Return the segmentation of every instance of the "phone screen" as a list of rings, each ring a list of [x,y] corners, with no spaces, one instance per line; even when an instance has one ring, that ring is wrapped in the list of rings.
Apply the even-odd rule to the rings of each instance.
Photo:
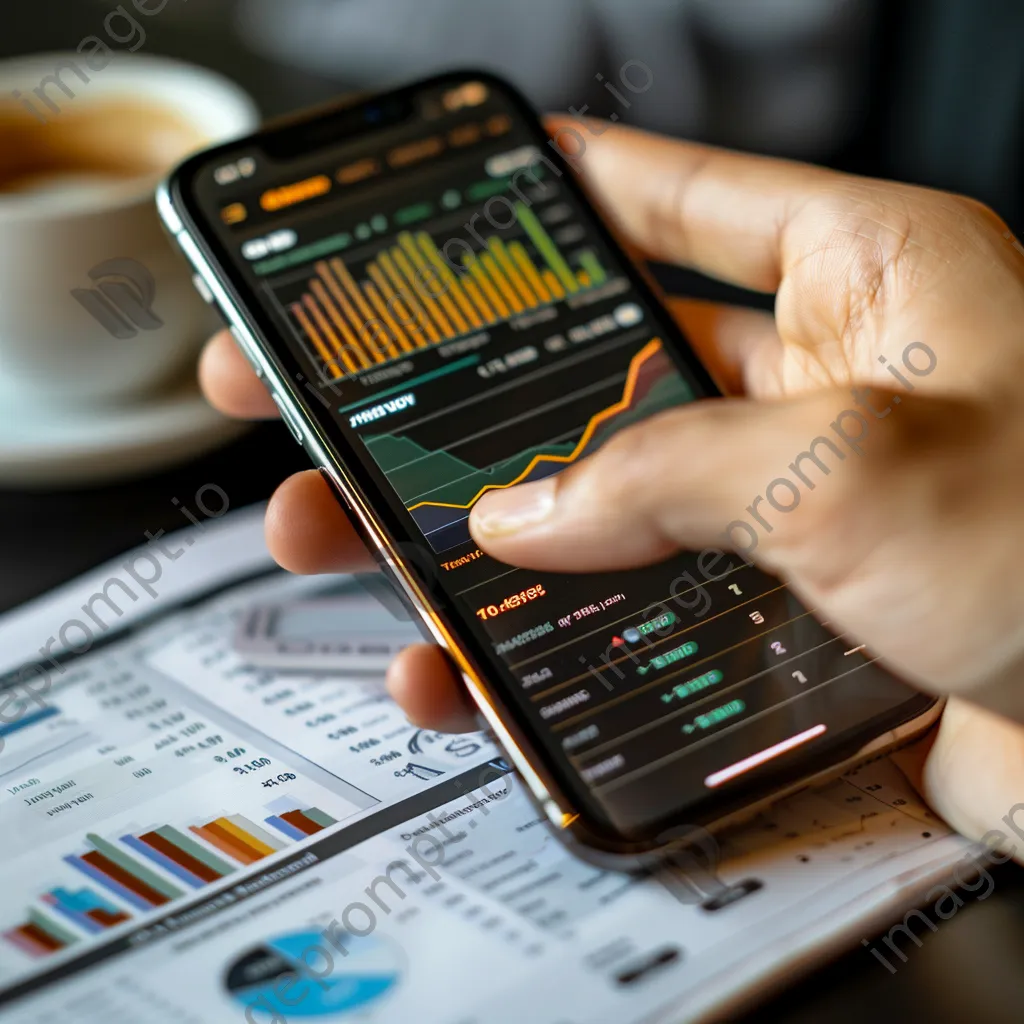
[[[641,836],[670,821],[695,820],[711,806],[749,801],[758,792],[847,756],[875,735],[921,713],[931,703],[885,672],[862,647],[833,635],[776,579],[723,550],[687,554],[636,571],[573,575],[520,569],[497,562],[478,549],[467,528],[471,508],[484,493],[558,473],[636,422],[716,392],[672,323],[616,247],[517,96],[490,78],[440,79],[345,115],[344,130],[324,114],[322,131],[259,137],[192,165],[185,205],[264,337],[279,337],[288,386],[329,436],[399,540],[418,544],[467,644],[486,665],[516,719],[545,754],[548,769],[590,814],[620,834]]]

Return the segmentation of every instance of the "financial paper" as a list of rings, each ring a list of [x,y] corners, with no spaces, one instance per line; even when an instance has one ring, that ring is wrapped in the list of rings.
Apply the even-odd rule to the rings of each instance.
[[[262,510],[257,507],[163,540],[175,559],[162,557],[160,575],[142,552],[131,553],[0,619],[0,817],[4,825],[0,850],[0,1016],[14,1023],[199,1024],[304,1021],[578,1024],[704,1020],[732,1012],[894,919],[949,873],[969,847],[927,810],[888,758],[795,797],[722,836],[697,869],[628,874],[595,868],[565,850],[488,734],[447,735],[411,725],[377,679],[253,667],[234,641],[238,623],[254,605],[315,599],[338,580],[290,577],[274,568],[262,542]]]

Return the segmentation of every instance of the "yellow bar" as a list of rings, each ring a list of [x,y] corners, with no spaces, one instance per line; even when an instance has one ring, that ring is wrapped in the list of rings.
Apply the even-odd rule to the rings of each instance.
[[[505,320],[509,315],[509,310],[485,274],[479,257],[466,254],[462,260],[464,266],[466,266],[492,305],[498,312],[499,317]]]
[[[441,293],[436,299],[453,325],[454,329],[450,337],[469,331],[469,325],[462,316],[449,296],[445,293]],[[434,264],[437,276],[450,287],[450,283],[446,280],[432,257],[436,257],[436,253],[432,249],[429,241],[425,250],[421,246],[419,251],[426,257],[426,262],[422,265]],[[409,252],[417,252],[416,243],[408,232],[398,236],[400,241]],[[407,237],[408,245],[404,244]]]
[[[488,241],[488,247],[511,282],[526,308],[533,308],[538,304],[537,300],[510,257],[501,239],[496,237],[491,237]]]
[[[523,311],[523,306],[493,257],[490,253],[480,253],[480,261],[490,277],[498,287],[506,301],[514,313]]]
[[[356,308],[364,319],[364,324],[375,318],[367,304],[359,286],[352,277],[342,260],[335,256],[329,262],[330,268],[351,296]],[[322,265],[326,265],[324,260],[316,264],[317,270]]]
[[[585,271],[580,270],[577,275],[577,278],[581,286],[585,287],[589,286],[591,282],[590,275]]]
[[[397,326],[387,311],[383,301],[374,286],[368,283],[364,286],[366,295],[370,299],[380,318],[393,329]],[[392,340],[388,338],[385,343],[389,354],[393,358],[397,358],[399,353]],[[377,358],[378,362],[386,362],[385,358],[378,353]]]
[[[307,308],[312,315],[320,331],[326,335],[350,372],[357,372],[360,368],[349,354],[349,348],[361,357],[361,347],[352,339],[350,334],[345,333],[346,344],[339,339],[323,314],[314,297],[308,294],[303,297]],[[320,282],[311,282],[315,292]]]
[[[361,342],[347,324],[344,318],[338,311],[324,287],[322,282],[317,280],[310,280],[310,286],[320,305],[324,307],[334,324],[338,329],[348,346],[352,348],[359,356],[364,367],[370,365],[370,361],[366,359]],[[338,296],[351,313],[351,310],[339,289]]]
[[[376,285],[384,301],[384,307],[386,311],[390,308],[388,304],[390,299],[395,298],[395,294],[381,270],[374,261],[366,265],[366,270]],[[393,313],[388,313],[388,322],[394,325],[393,329],[399,344],[404,352],[414,351],[414,346],[408,339],[402,325],[395,317]]]
[[[432,295],[423,282],[417,280],[415,271],[404,252],[399,247],[392,247],[391,255],[398,269],[411,286],[414,292],[422,299],[423,305],[428,314],[425,321],[425,325],[428,335],[433,343],[437,343],[451,333],[451,328]]]
[[[508,243],[508,250],[526,277],[541,302],[551,302],[551,296],[543,282],[536,268],[522,244],[516,241]]]
[[[457,303],[464,313],[472,328],[483,327],[484,321],[463,289],[462,283],[448,267],[446,271],[451,277],[450,289]]]
[[[486,325],[494,322],[499,318],[491,310],[476,284],[467,277],[461,281],[461,285],[480,311]]]
[[[426,285],[425,275],[421,284],[421,294],[438,323],[442,333],[442,338],[452,338],[456,333],[446,315],[451,304],[450,300],[446,305],[444,314],[440,309],[437,300],[443,296],[435,296]],[[398,235],[399,243],[418,270],[422,271],[430,269],[427,262],[417,248],[411,235],[407,231]],[[408,276],[409,272],[400,261],[399,265]],[[432,277],[437,277],[437,273],[431,272]],[[400,257],[396,253],[396,261]],[[402,255],[403,261],[406,256]]]
[[[544,268],[541,272],[542,279],[554,298],[559,299],[564,298],[565,292],[563,287],[554,273],[549,269]]]
[[[333,374],[335,378],[344,376],[338,364],[336,359],[311,321],[300,303],[293,303],[289,308],[312,341],[325,365]],[[348,364],[352,361],[346,357],[345,353],[341,352],[342,357]]]
[[[245,846],[257,852],[262,856],[267,856],[277,851],[235,824],[225,817],[220,817],[213,822],[229,833]]]
[[[340,307],[351,326],[350,333],[354,340],[356,349],[364,361],[364,365],[369,366],[374,361],[367,357],[363,334],[368,325],[365,321],[360,325],[359,317],[348,300],[329,268],[325,265],[317,265],[322,280],[327,286],[331,294]],[[342,323],[342,318],[338,315],[338,323]],[[333,304],[328,310],[333,310]],[[372,314],[368,319],[373,319]]]
[[[416,237],[422,250],[430,261],[434,263],[469,323],[474,328],[482,326],[482,322],[478,314],[470,302],[463,293],[460,282],[446,262],[439,254],[430,236],[425,232],[419,232]]]
[[[421,335],[424,330],[431,342],[437,342],[439,337],[429,317],[417,299],[413,290],[406,290],[406,286],[400,272],[388,253],[382,251],[376,259],[394,286],[396,292],[401,298],[403,303],[412,313],[416,322],[415,327],[405,324],[405,329],[418,347],[427,347],[427,343]]]

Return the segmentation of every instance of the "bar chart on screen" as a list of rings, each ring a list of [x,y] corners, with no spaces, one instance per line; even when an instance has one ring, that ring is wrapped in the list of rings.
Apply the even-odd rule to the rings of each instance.
[[[324,236],[269,264],[275,268],[285,262],[288,271],[267,274],[265,282],[313,361],[327,379],[339,379],[369,370],[565,301],[574,301],[616,282],[601,260],[600,249],[572,219],[568,204],[557,202],[559,187],[549,182],[541,193],[542,201],[504,199],[507,219],[478,226],[480,205],[460,211],[456,218],[445,218],[441,203],[422,202],[370,219],[388,227],[383,238],[359,247],[351,234],[336,232],[334,224],[321,228]],[[412,226],[413,220],[431,218],[430,231]],[[502,188],[507,188],[507,182],[485,183]]]

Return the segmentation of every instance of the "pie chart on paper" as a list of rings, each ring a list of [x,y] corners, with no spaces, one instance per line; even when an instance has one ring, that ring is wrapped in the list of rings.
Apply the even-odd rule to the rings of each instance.
[[[343,943],[347,956],[331,946],[319,932],[310,930],[281,935],[243,953],[228,966],[224,982],[230,996],[245,1008],[251,1008],[255,1021],[278,1019],[338,1019],[345,1015],[371,1011],[397,987],[402,976],[398,951],[385,940],[375,936],[358,937],[345,935]],[[333,969],[326,976],[327,960],[314,948],[318,946],[329,951],[333,958]]]

